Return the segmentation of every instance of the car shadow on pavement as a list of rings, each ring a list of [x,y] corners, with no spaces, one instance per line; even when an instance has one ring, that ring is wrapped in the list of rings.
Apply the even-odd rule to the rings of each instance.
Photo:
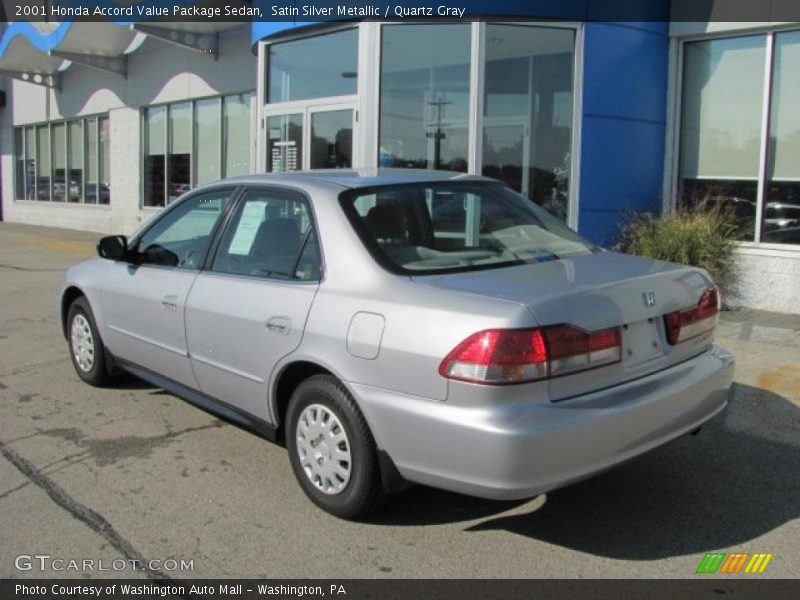
[[[730,407],[712,421],[697,435],[684,437],[592,479],[546,494],[527,512],[523,506],[530,501],[492,502],[419,486],[402,493],[368,520],[375,525],[408,526],[479,520],[465,529],[470,532],[501,530],[594,555],[626,560],[652,560],[744,544],[800,516],[800,408],[785,398],[758,388],[736,384],[732,390]]]
[[[800,407],[782,397],[758,388],[737,384],[733,386],[729,409],[713,420],[696,436],[687,436],[593,479],[547,494],[545,504],[532,512],[488,519],[470,527],[468,531],[502,530],[587,553],[616,559],[651,560],[733,546],[740,546],[800,516]]]

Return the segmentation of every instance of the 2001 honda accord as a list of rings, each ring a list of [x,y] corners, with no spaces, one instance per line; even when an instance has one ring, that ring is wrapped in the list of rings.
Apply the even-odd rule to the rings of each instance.
[[[493,179],[428,171],[379,170],[370,172],[326,171],[244,177],[197,188],[167,208],[129,240],[122,236],[104,237],[98,244],[99,257],[71,268],[61,299],[63,326],[77,374],[90,385],[108,384],[118,370],[126,370],[212,412],[286,445],[295,475],[306,494],[321,508],[346,519],[362,516],[385,495],[411,481],[487,498],[523,498],[579,480],[694,430],[725,407],[733,369],[733,356],[711,343],[721,301],[713,282],[704,270],[608,252],[592,245],[541,209]]]

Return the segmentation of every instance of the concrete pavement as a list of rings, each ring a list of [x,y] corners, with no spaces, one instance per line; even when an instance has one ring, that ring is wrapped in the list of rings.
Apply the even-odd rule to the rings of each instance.
[[[82,384],[72,370],[58,320],[56,295],[66,267],[92,254],[97,235],[0,223],[0,577],[84,576],[144,576],[163,573],[165,560],[192,560],[193,571],[167,570],[172,577],[670,577],[692,577],[706,551],[770,552],[775,555],[763,577],[797,577],[800,568],[800,317],[749,312],[725,313],[717,339],[737,355],[736,383],[729,410],[697,436],[683,438],[594,479],[523,502],[495,503],[419,487],[398,496],[365,524],[341,522],[312,507],[295,483],[285,451],[130,377],[113,389],[95,389]],[[16,557],[38,553],[65,559],[149,563],[150,571],[19,571],[15,566]]]

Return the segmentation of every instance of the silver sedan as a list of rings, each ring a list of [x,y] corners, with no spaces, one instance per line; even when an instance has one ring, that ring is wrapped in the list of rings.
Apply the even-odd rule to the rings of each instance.
[[[61,298],[62,322],[77,376],[93,385],[108,385],[120,371],[127,371],[224,418],[287,446],[291,465],[304,492],[319,507],[343,518],[359,518],[411,481],[486,498],[521,499],[585,478],[696,429],[726,407],[734,357],[712,344],[721,300],[715,285],[704,270],[609,252],[590,244],[539,207],[495,181],[485,178],[429,171],[375,170],[302,172],[233,179],[194,189],[143,226],[131,239],[116,235],[100,239],[97,257],[69,270]]]

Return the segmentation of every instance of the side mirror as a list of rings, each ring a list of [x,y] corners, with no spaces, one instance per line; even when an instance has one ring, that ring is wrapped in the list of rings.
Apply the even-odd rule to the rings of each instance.
[[[102,237],[97,244],[97,253],[101,258],[118,261],[125,261],[129,258],[129,253],[126,236],[120,235]]]

